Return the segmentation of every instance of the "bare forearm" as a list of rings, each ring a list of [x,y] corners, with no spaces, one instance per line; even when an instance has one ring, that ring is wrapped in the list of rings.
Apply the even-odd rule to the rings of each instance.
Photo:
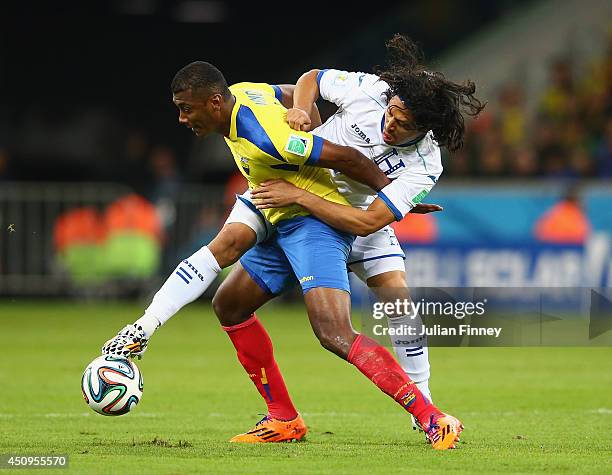
[[[316,77],[319,71],[315,69],[303,74],[298,80],[295,87],[293,97],[293,107],[309,112],[319,96],[319,88]]]
[[[368,185],[375,191],[379,191],[391,182],[391,181],[380,169],[375,163],[353,148],[341,146],[335,146],[338,147],[335,159],[329,161],[321,159],[319,161],[319,166],[323,166],[341,172],[350,178],[361,183]],[[326,144],[324,144],[324,152]]]
[[[354,163],[346,170],[341,171],[349,177],[361,183],[368,184],[374,191],[379,191],[392,182],[380,169],[374,162],[368,159],[360,153],[356,152],[358,154],[355,159]]]
[[[294,107],[294,92],[297,86],[284,84],[279,86],[281,90],[282,94],[281,102],[285,108],[290,109]],[[310,119],[310,124],[309,131],[317,127],[322,124],[320,112],[316,103],[315,104],[316,98],[312,103],[310,109],[302,109],[309,115]],[[316,78],[315,83],[316,85]]]
[[[353,207],[331,202],[309,192],[304,191],[295,202],[316,217],[331,226],[341,231],[360,236],[365,236],[376,230],[376,223],[371,219],[368,211]]]

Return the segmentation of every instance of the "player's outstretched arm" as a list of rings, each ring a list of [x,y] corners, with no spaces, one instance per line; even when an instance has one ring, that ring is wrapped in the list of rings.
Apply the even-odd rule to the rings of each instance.
[[[311,165],[331,169],[341,172],[350,178],[354,180],[367,185],[376,191],[379,191],[391,182],[391,181],[374,162],[370,160],[358,151],[350,147],[335,144],[324,139],[320,156],[316,162]]]
[[[378,230],[396,220],[396,216],[382,199],[378,198],[365,210],[331,202],[282,180],[269,180],[250,192],[254,204],[261,209],[281,207],[297,204],[303,207],[316,217],[320,219],[336,229],[360,236],[366,236]],[[421,203],[412,208],[411,213],[424,214],[443,210],[437,205]]]

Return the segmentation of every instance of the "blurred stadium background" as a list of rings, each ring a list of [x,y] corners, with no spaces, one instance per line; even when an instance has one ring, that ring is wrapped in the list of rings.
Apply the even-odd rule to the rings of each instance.
[[[612,5],[608,2],[506,0],[498,2],[386,2],[384,9],[366,14],[357,4],[352,8],[326,6],[325,13],[309,7],[289,16],[281,8],[243,9],[221,1],[186,1],[132,0],[109,2],[90,10],[51,6],[37,15],[3,6],[0,35],[0,296],[117,297],[148,297],[178,261],[214,237],[244,184],[221,138],[196,139],[177,123],[177,114],[170,99],[169,84],[174,72],[191,60],[205,59],[219,66],[230,83],[246,80],[293,84],[302,72],[316,66],[368,71],[384,61],[384,41],[395,32],[407,33],[421,43],[430,65],[456,80],[471,77],[488,106],[479,119],[470,123],[466,146],[458,153],[444,156],[445,173],[427,200],[444,205],[445,212],[427,216],[410,216],[395,227],[406,250],[409,281],[412,286],[611,286],[612,280],[610,237],[612,225]],[[324,117],[334,112],[322,104]]]
[[[390,404],[352,368],[319,347],[309,329],[299,292],[261,312],[289,387],[310,428],[308,443],[238,447],[225,441],[261,417],[254,414],[263,407],[213,315],[209,301],[190,305],[156,337],[140,366],[145,376],[145,399],[129,417],[99,418],[84,405],[78,389],[82,371],[108,337],[138,316],[177,261],[208,242],[219,230],[237,194],[246,188],[221,138],[198,139],[179,124],[169,85],[175,71],[197,58],[215,63],[231,82],[294,83],[304,70],[331,67],[367,71],[384,62],[384,41],[400,31],[420,42],[430,65],[456,80],[471,78],[488,106],[478,120],[470,123],[466,146],[458,154],[444,156],[445,171],[427,201],[445,206],[441,214],[408,217],[395,227],[407,254],[407,274],[411,287],[612,287],[612,3],[598,0],[437,0],[389,1],[373,6],[337,2],[242,6],[219,0],[111,0],[83,7],[0,4],[0,389],[0,458],[3,453],[69,454],[74,473],[142,472],[167,473],[405,473],[493,472],[530,473],[612,472],[610,424],[611,348],[433,348],[431,354],[433,399],[465,422],[461,450],[435,454],[412,429],[401,408]],[[592,327],[597,335],[609,329],[609,304],[604,325]],[[321,103],[324,117],[334,111]]]

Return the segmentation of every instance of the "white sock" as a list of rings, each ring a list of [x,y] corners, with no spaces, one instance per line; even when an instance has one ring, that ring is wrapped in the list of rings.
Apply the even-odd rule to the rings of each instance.
[[[423,394],[431,400],[431,394],[428,385],[430,374],[430,367],[428,358],[427,337],[425,336],[395,335],[391,337],[394,351],[402,368]],[[389,328],[397,329],[411,327],[416,328],[417,334],[420,333],[422,326],[422,320],[417,314],[414,319],[409,315],[395,317],[387,317]]]
[[[151,303],[142,317],[135,322],[143,327],[145,334],[149,337],[154,333],[155,329],[165,323],[184,306],[201,296],[222,270],[207,246],[204,246],[191,256],[181,262],[155,295]]]

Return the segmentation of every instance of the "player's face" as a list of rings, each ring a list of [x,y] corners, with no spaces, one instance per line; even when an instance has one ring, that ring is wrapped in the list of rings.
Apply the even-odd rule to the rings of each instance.
[[[389,145],[398,145],[408,141],[421,133],[414,126],[414,120],[409,110],[399,98],[398,96],[393,96],[389,102],[385,114],[385,123],[383,129],[383,141]]]
[[[212,99],[217,95],[210,96],[206,98],[194,93],[191,89],[174,94],[173,101],[179,110],[179,123],[184,125],[193,131],[196,136],[204,136],[214,131],[215,119],[218,114],[218,108],[216,104],[217,101]]]

